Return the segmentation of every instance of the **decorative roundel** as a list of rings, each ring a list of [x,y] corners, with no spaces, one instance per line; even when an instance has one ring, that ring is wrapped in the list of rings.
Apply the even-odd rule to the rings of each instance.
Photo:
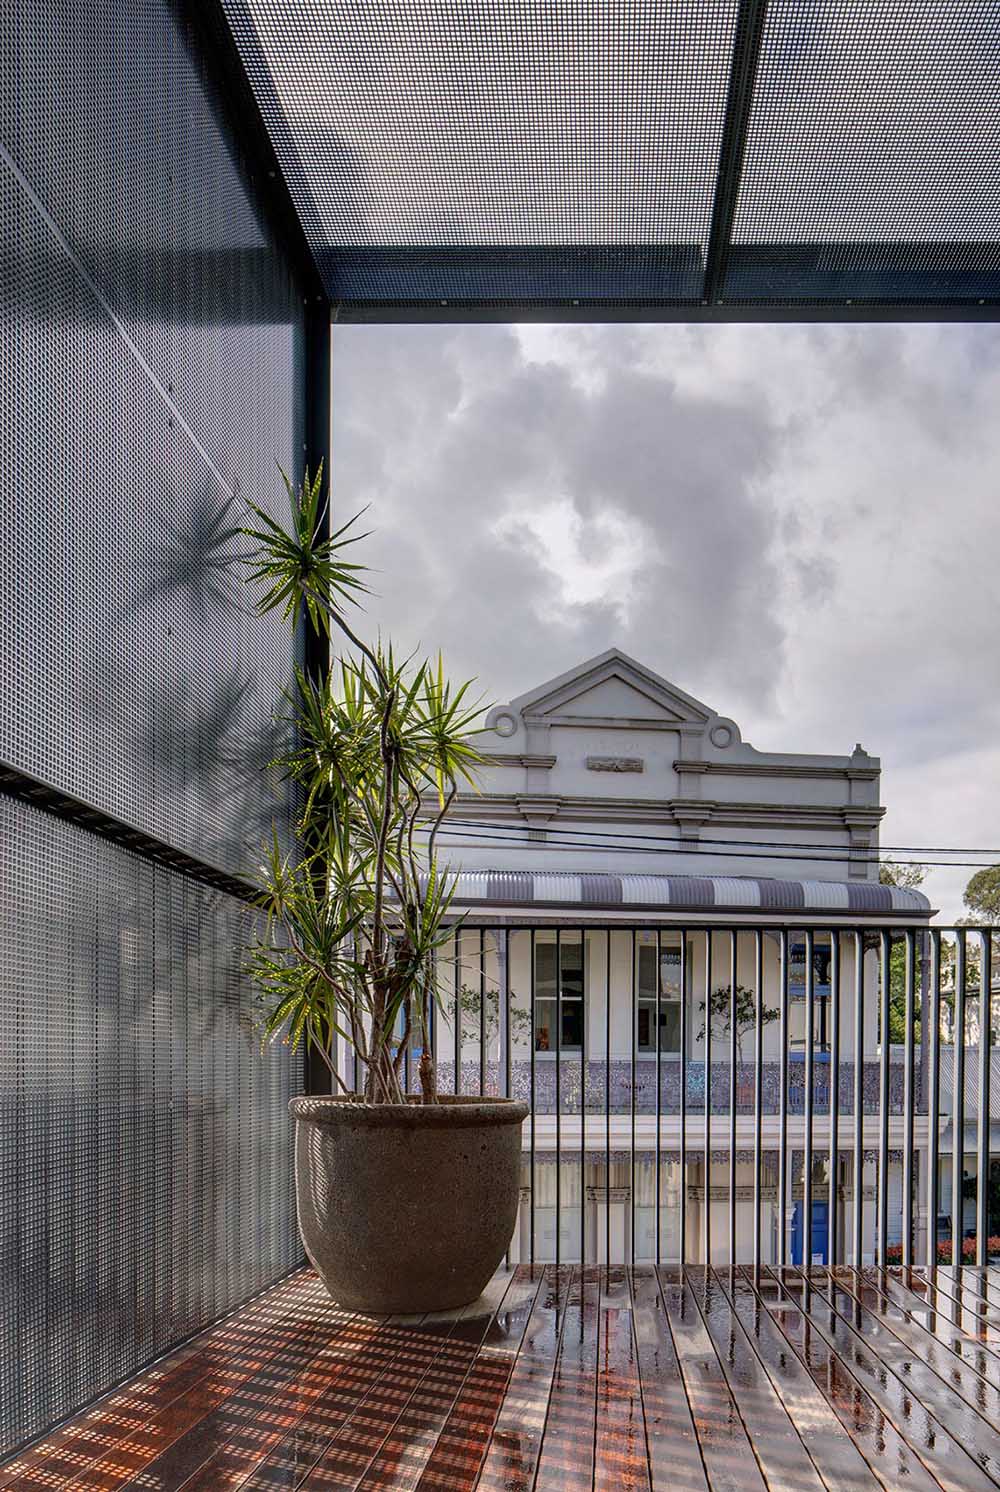
[[[493,730],[500,736],[506,738],[512,737],[517,732],[517,721],[513,713],[502,711],[497,713],[492,723]]]
[[[736,734],[735,727],[729,722],[719,721],[709,730],[709,738],[713,745],[720,749],[724,749],[733,744]]]

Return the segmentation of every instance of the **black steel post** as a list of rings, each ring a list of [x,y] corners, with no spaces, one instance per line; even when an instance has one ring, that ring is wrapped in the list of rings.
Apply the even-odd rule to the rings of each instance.
[[[956,940],[953,1039],[952,1165],[952,1267],[962,1265],[964,1153],[965,1110],[965,1016],[967,961],[967,946],[965,929],[959,929]]]
[[[830,980],[831,984],[831,1021],[829,1067],[829,1113],[828,1240],[827,1254],[829,1267],[834,1268],[839,1262],[839,1175],[840,1161],[839,1138],[840,1098],[840,1054],[841,958],[840,933],[835,929],[830,932],[831,948]]]
[[[814,1012],[814,935],[811,929],[805,932],[805,1012],[806,1040],[804,1058],[804,1131],[802,1208],[801,1221],[802,1265],[808,1274],[812,1267],[813,1129],[814,1046],[813,1034]]]
[[[759,1274],[761,1261],[762,1169],[763,1051],[763,940],[760,928],[754,930],[754,1030],[755,1052],[754,1079],[754,1150],[753,1171],[754,1181],[753,1264],[755,1279]]]
[[[729,1098],[728,1224],[729,1228],[729,1265],[734,1268],[736,1260],[736,1160],[738,1077],[738,1014],[737,991],[738,953],[737,932],[731,929],[729,936],[730,985]]]
[[[880,978],[879,1031],[880,1044],[879,1081],[879,1121],[877,1199],[877,1265],[883,1270],[887,1265],[887,1249],[889,1176],[890,1040],[891,934],[883,929],[879,934],[880,954]]]
[[[981,934],[980,996],[979,1047],[977,1117],[977,1197],[976,1262],[979,1267],[986,1267],[988,1260],[990,1148],[990,1075],[992,1033],[991,1029],[992,933],[985,929]]]
[[[914,1172],[914,1075],[915,1053],[914,1041],[916,952],[913,931],[907,930],[905,934],[904,1013],[904,1065],[902,1197],[902,1263],[907,1270],[913,1266],[913,1194]]]
[[[923,1022],[928,1028],[923,1034],[928,1053],[929,1076],[927,1104],[928,1120],[927,1179],[927,1207],[925,1253],[927,1269],[934,1271],[937,1265],[937,1223],[940,1193],[939,1154],[940,1096],[940,1011],[941,989],[941,934],[936,928],[931,935],[931,959],[929,987],[925,992],[923,1007]]]
[[[680,1091],[679,1097],[680,1121],[680,1188],[679,1227],[680,1233],[679,1254],[682,1267],[687,1261],[687,1088],[688,1066],[688,1035],[687,1006],[689,994],[687,986],[687,931],[681,930],[680,937]]]
[[[854,934],[854,1015],[853,1172],[852,1180],[853,1240],[853,1266],[858,1269],[862,1267],[863,1247],[864,1136],[863,1131],[864,1103],[864,950],[863,935],[858,930]]]
[[[655,1204],[655,1241],[654,1250],[656,1267],[661,1265],[661,1139],[662,1120],[661,1107],[661,981],[662,929],[656,928],[656,959],[655,1052],[656,1072],[655,1111],[656,1124],[655,1147],[655,1177],[654,1182]]]

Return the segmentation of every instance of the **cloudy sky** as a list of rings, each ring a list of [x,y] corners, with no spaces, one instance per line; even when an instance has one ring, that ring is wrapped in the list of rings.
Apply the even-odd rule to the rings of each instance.
[[[492,701],[504,700],[615,644],[740,723],[745,738],[760,749],[849,753],[858,740],[883,762],[884,843],[1000,848],[1000,661],[996,601],[1000,534],[1000,329],[959,327],[542,327],[342,327],[334,333],[334,493],[341,517],[368,503],[376,531],[365,548],[377,572],[372,613],[399,644],[443,651],[452,676],[476,675]],[[958,915],[969,869],[932,870],[925,887],[945,915]]]

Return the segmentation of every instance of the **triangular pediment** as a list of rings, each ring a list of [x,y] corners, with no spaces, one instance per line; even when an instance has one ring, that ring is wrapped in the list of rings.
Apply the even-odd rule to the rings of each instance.
[[[616,648],[612,649],[514,699],[510,707],[525,719],[593,722],[627,719],[664,727],[673,724],[705,724],[716,712]]]

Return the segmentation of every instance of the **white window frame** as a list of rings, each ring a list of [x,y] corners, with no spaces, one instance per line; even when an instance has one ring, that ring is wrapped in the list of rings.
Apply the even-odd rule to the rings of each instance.
[[[555,994],[540,996],[539,989],[538,955],[541,948],[555,948],[557,944],[556,929],[540,929],[535,932],[534,949],[534,1018],[531,1038],[536,1060],[556,1060],[557,1052],[554,1042],[549,1048],[539,1048],[537,1044],[540,1027],[539,1016],[541,1005],[551,1007],[550,1030],[554,1031],[559,1012],[558,987]],[[580,995],[562,993],[562,1011],[564,1015],[568,1004],[580,1003],[581,1009],[581,1037],[586,1036],[589,1005],[589,940],[575,928],[560,931],[558,942],[560,949],[560,966],[565,948],[572,946],[581,948],[581,962],[582,986]],[[557,1056],[574,1058],[583,1054],[582,1039],[580,1044],[569,1046],[562,1042]]]
[[[636,934],[636,960],[633,974],[636,1006],[635,1035],[635,1056],[637,1061],[656,1061],[656,993],[643,994],[640,974],[643,951],[657,952],[657,931],[646,930]],[[678,1042],[676,1048],[663,1047],[661,1037],[660,1060],[681,1061],[684,1055],[680,1043],[681,984],[678,959],[678,976],[675,984],[670,984],[665,988],[663,955],[669,950],[679,952],[682,945],[681,935],[670,930],[664,929],[659,932],[660,960],[660,1005],[661,1027],[666,1007],[676,1009],[678,1017]],[[652,1032],[652,1043],[646,1047],[639,1046],[639,1009],[644,1006],[651,1011],[650,1028]],[[686,951],[686,976],[685,983],[690,1005],[690,993],[692,985],[693,947],[689,938]],[[688,1028],[688,1045],[690,1054],[692,1034]]]

